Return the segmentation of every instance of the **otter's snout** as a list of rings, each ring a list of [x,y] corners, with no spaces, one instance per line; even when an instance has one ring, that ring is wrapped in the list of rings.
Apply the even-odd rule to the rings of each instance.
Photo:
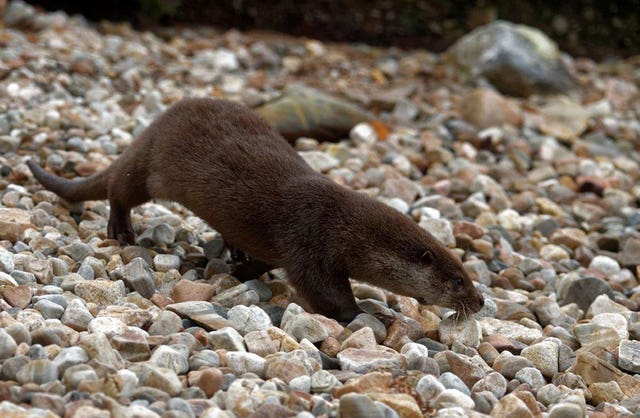
[[[472,313],[475,313],[479,311],[484,305],[484,298],[481,292],[480,292],[476,290],[476,294],[475,294],[469,307]]]

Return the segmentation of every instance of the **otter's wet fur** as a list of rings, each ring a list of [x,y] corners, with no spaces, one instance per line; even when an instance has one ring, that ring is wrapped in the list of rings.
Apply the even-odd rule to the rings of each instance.
[[[364,281],[400,294],[417,298],[420,302],[453,308],[465,316],[482,308],[483,299],[466,273],[458,257],[408,217],[372,198],[341,186],[313,170],[282,137],[249,108],[228,101],[208,99],[186,99],[174,105],[152,123],[110,167],[90,177],[70,180],[49,174],[32,160],[27,163],[37,180],[45,187],[69,201],[109,199],[110,205],[108,236],[129,243],[135,241],[129,209],[153,199],[164,199],[179,202],[221,233],[226,242],[256,259],[275,267],[283,267],[298,293],[315,311],[342,321],[350,321],[361,311],[354,298],[348,278]]]

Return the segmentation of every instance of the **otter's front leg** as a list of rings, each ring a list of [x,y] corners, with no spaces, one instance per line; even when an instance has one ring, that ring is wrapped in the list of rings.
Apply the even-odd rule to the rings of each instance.
[[[287,270],[290,281],[296,289],[298,296],[302,297],[312,309],[316,312],[335,319],[340,322],[347,323],[351,321],[359,314],[364,312],[356,303],[347,275],[331,273],[332,272],[321,273],[313,269],[308,269],[305,271],[295,271]]]
[[[251,257],[240,250],[229,246],[231,253],[232,265],[232,275],[242,282],[258,278],[276,267]]]

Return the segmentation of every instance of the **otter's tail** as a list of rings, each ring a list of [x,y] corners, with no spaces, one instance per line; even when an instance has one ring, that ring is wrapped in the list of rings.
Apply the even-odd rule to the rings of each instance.
[[[108,190],[108,181],[110,168],[89,177],[71,180],[56,176],[49,173],[42,168],[33,160],[25,162],[34,176],[45,188],[57,194],[66,200],[74,202],[89,200],[101,200],[107,198]]]

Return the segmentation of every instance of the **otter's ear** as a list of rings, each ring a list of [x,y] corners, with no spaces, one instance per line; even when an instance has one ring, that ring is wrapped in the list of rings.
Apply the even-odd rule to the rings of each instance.
[[[430,250],[426,250],[421,256],[420,258],[421,262],[425,264],[426,265],[430,265],[433,261],[434,257],[432,251]]]

